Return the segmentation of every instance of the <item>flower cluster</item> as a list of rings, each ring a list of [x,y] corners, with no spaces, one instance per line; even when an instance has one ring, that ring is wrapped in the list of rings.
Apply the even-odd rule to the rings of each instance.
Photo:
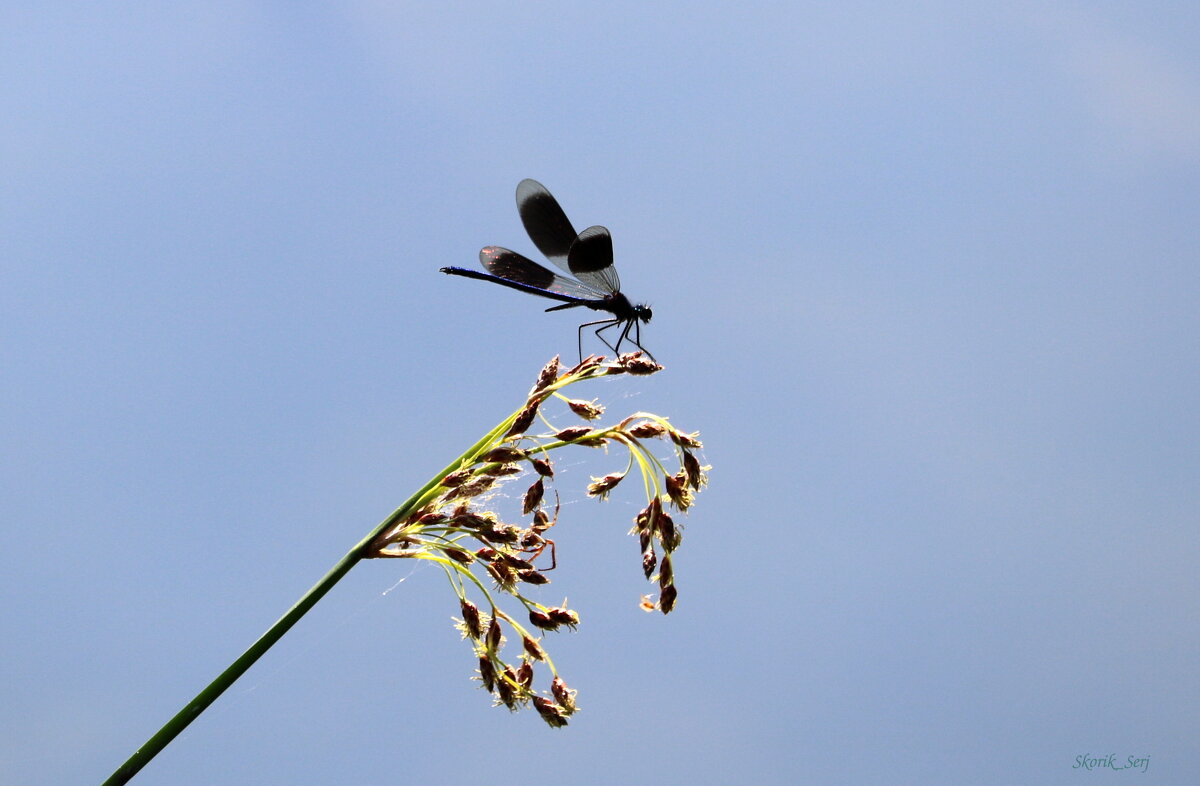
[[[595,402],[568,398],[558,391],[579,381],[621,374],[652,374],[663,367],[637,353],[624,354],[611,363],[596,355],[563,372],[556,357],[542,371],[523,405],[464,456],[459,465],[430,484],[414,506],[366,545],[365,556],[427,559],[443,567],[458,597],[461,616],[457,626],[473,647],[478,660],[478,679],[498,703],[514,710],[531,704],[549,726],[563,726],[577,707],[574,697],[540,643],[542,635],[562,628],[575,629],[580,615],[565,606],[548,607],[522,594],[522,585],[536,586],[550,583],[545,571],[556,568],[555,542],[545,535],[558,521],[557,493],[551,513],[545,486],[555,477],[550,452],[571,445],[590,447],[622,446],[629,452],[628,465],[621,471],[593,479],[586,493],[602,500],[636,467],[642,477],[648,503],[636,516],[632,533],[638,535],[645,576],[659,585],[658,601],[643,597],[643,607],[669,613],[677,601],[672,556],[683,537],[667,508],[686,511],[708,479],[695,452],[702,447],[695,435],[678,431],[663,417],[639,412],[608,428],[591,425],[556,428],[540,410],[551,396],[564,400],[572,412],[589,422],[602,418],[605,409]],[[499,483],[527,472],[534,478],[522,497],[523,524],[506,523],[487,506],[488,493]],[[661,438],[670,444],[680,464],[673,473],[647,448],[647,441]],[[511,595],[524,609],[528,626],[500,608],[496,594]],[[549,694],[538,694],[533,687],[535,666],[547,668],[550,678]],[[506,630],[522,643],[515,657],[505,654]],[[530,434],[538,419],[547,427],[546,433]],[[481,605],[469,598],[474,592],[484,599]]]

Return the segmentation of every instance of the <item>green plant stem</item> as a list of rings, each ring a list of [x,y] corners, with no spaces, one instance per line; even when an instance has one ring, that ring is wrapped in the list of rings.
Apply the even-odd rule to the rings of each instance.
[[[425,498],[447,474],[472,461],[509,428],[515,418],[515,412],[427,483],[374,529],[337,562],[331,570],[307,592],[249,648],[158,731],[104,782],[104,786],[126,783],[135,775],[241,676],[363,558],[374,539],[381,533],[397,524],[420,507]]]

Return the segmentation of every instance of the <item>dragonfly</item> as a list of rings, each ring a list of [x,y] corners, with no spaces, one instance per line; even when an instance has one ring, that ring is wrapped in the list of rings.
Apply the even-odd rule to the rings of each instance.
[[[651,321],[652,309],[645,305],[632,303],[621,291],[620,279],[614,265],[612,237],[604,226],[592,226],[577,234],[561,207],[544,185],[532,179],[524,179],[517,185],[516,200],[521,221],[534,244],[552,263],[569,276],[561,275],[518,253],[498,246],[485,246],[479,253],[480,262],[487,273],[459,267],[441,267],[441,272],[495,283],[562,303],[545,309],[549,312],[581,307],[609,313],[605,318],[580,324],[577,333],[579,356],[582,363],[582,330],[596,326],[594,333],[610,350],[619,355],[621,345],[628,340],[653,361],[653,355],[640,344],[640,325]],[[620,331],[614,347],[602,333],[615,328]]]

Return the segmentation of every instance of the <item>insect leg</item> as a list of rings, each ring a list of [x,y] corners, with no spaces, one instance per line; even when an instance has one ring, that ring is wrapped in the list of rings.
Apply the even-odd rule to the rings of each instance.
[[[577,333],[580,357],[582,363],[582,332],[583,328],[597,325],[601,326],[594,332],[610,350],[617,351],[599,334],[604,330],[621,322],[620,318],[613,320],[598,320],[580,325]]]

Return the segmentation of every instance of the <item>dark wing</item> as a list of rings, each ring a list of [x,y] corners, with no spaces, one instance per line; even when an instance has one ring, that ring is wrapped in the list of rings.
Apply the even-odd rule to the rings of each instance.
[[[581,281],[593,288],[610,294],[620,292],[620,280],[613,262],[613,251],[611,235],[604,226],[592,226],[580,233],[570,248],[568,255],[568,270]]]
[[[596,289],[585,282],[576,281],[557,274],[537,263],[513,251],[501,247],[489,246],[481,249],[479,257],[482,265],[490,273],[500,278],[567,296],[588,300],[604,299],[606,291]]]
[[[549,259],[564,271],[570,272],[567,263],[568,253],[577,236],[570,222],[556,200],[543,185],[531,178],[520,181],[516,191],[517,207],[524,227],[537,248]]]

